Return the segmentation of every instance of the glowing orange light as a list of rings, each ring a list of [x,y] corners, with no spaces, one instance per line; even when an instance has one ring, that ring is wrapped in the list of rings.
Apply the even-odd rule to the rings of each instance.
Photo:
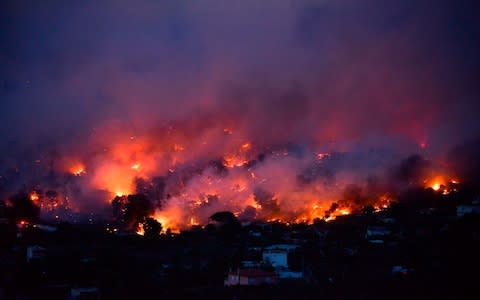
[[[121,197],[127,194],[121,191],[116,191],[115,194],[117,197]]]
[[[241,157],[233,155],[229,155],[224,157],[224,166],[228,168],[240,167],[245,165],[248,161]]]
[[[139,171],[137,170],[139,170],[141,166],[140,163],[136,163],[132,165],[131,168],[131,169]]]
[[[139,223],[138,226],[136,233],[137,234],[143,236],[145,233],[144,228],[142,223]]]
[[[192,216],[190,219],[190,225],[192,226],[199,225],[198,221],[197,223],[194,217]]]
[[[318,160],[322,160],[326,158],[328,158],[332,155],[329,153],[318,153],[317,156]]]
[[[78,176],[80,176],[85,173],[85,170],[83,166],[79,165],[77,166],[76,166],[70,169],[70,171],[73,175]]]
[[[443,187],[441,186],[445,186],[446,181],[443,176],[437,176],[433,178],[425,181],[426,185],[427,188],[431,188],[436,191],[438,191]]]
[[[248,143],[245,143],[241,145],[242,149],[246,150],[250,148],[251,146],[251,144],[247,142]]]
[[[34,202],[39,200],[39,196],[37,192],[35,192],[35,191],[31,193],[30,196],[30,200]]]

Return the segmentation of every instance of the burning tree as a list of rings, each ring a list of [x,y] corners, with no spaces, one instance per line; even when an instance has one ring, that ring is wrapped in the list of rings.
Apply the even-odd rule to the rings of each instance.
[[[162,225],[157,221],[154,218],[148,217],[143,224],[144,235],[147,237],[158,237],[160,233],[162,230]]]
[[[111,204],[113,210],[113,214],[116,221],[125,226],[130,230],[135,230],[140,223],[144,223],[147,218],[154,212],[154,208],[148,199],[144,195],[140,194],[132,194],[134,195],[122,196],[117,196],[113,199]]]

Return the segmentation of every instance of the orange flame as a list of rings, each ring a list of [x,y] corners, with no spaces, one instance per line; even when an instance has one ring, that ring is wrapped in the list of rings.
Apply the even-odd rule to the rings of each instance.
[[[69,170],[70,173],[75,176],[80,176],[84,174],[85,172],[85,167],[84,165],[80,163],[75,163],[77,164],[72,165]]]
[[[142,223],[139,223],[137,229],[136,234],[143,236],[145,233],[144,228]]]
[[[30,200],[34,202],[37,202],[39,199],[39,195],[36,191],[32,191],[34,192],[30,193]]]

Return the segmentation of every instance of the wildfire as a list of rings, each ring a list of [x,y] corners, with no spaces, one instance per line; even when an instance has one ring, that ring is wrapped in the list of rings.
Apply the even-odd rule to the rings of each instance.
[[[30,195],[30,200],[34,202],[35,202],[39,200],[39,194],[37,192],[33,191]]]
[[[435,191],[437,192],[441,192],[445,195],[446,195],[453,191],[456,191],[456,185],[460,184],[459,180],[455,179],[451,179],[447,180],[444,176],[437,176],[430,180],[425,180],[425,183],[427,188],[431,188]]]
[[[325,158],[330,158],[331,156],[331,154],[329,153],[318,153],[317,155],[317,159],[321,161],[322,160],[327,159]]]
[[[140,163],[136,163],[132,165],[131,168],[132,169],[138,171],[139,170],[141,166]]]
[[[174,233],[178,233],[180,231],[178,227],[175,224],[176,220],[178,220],[178,216],[174,215],[169,215],[168,212],[166,213],[163,211],[157,211],[154,215],[153,217],[156,221],[160,223],[162,227],[162,229],[161,233],[165,233],[168,229],[172,232]],[[193,219],[194,222],[194,219],[190,218],[190,223]],[[174,211],[170,211],[171,213]]]
[[[190,223],[189,221],[190,226],[195,226],[200,224],[195,220],[195,218],[193,216],[190,218]]]
[[[241,147],[243,150],[247,150],[251,148],[251,144],[247,142],[247,143],[242,144]]]
[[[433,190],[438,191],[440,189],[441,185],[441,183],[435,183],[431,186]]]
[[[74,165],[69,169],[69,171],[70,173],[75,176],[80,176],[84,174],[85,174],[85,166],[82,164],[78,163]]]
[[[228,168],[240,167],[246,164],[248,161],[241,157],[233,155],[229,155],[224,157],[224,166]]]
[[[142,223],[139,223],[137,229],[136,234],[143,236],[145,233],[144,228]]]

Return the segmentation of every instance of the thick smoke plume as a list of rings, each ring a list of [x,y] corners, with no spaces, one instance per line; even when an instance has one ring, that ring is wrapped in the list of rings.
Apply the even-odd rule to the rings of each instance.
[[[287,0],[222,2],[214,1],[157,1],[141,0],[135,6],[123,1],[84,1],[66,4],[62,1],[3,1],[0,8],[0,23],[6,30],[0,30],[0,69],[1,125],[0,196],[6,200],[18,192],[38,194],[42,214],[51,218],[88,219],[111,216],[110,203],[114,197],[137,193],[145,195],[155,208],[154,216],[164,225],[179,226],[207,222],[212,213],[229,210],[244,219],[290,219],[323,217],[343,209],[347,212],[365,205],[378,205],[392,200],[399,191],[412,185],[428,185],[476,176],[460,166],[468,165],[466,146],[457,148],[446,159],[445,154],[456,145],[479,136],[478,112],[479,33],[478,3],[474,1],[398,0],[386,2],[378,0],[357,1]]]

